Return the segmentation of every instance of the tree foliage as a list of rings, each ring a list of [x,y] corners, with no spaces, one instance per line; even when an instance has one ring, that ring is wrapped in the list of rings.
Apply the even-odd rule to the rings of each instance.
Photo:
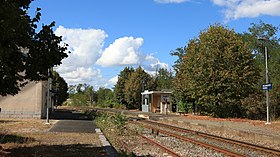
[[[171,71],[168,71],[168,70],[164,68],[160,68],[156,75],[156,76],[155,80],[156,90],[171,89],[172,87],[172,81],[173,77]]]
[[[132,108],[136,108],[140,109],[141,103],[141,92],[143,92],[145,90],[154,90],[155,88],[154,82],[151,76],[148,74],[139,66],[131,75],[127,81],[125,85],[125,98],[126,102],[130,105],[127,107]]]
[[[229,116],[240,116],[241,111],[240,104],[240,100],[246,97],[254,91],[253,85],[256,84],[259,77],[258,70],[254,65],[254,60],[250,50],[245,42],[232,30],[230,30],[219,25],[212,25],[205,31],[200,33],[199,37],[190,41],[186,49],[186,54],[183,59],[183,62],[175,79],[175,85],[178,85],[178,81],[183,83],[174,89],[179,89],[179,93],[185,92],[188,94],[180,94],[189,97],[186,99],[194,99],[197,103],[201,105],[204,110],[213,115],[222,117]]]
[[[63,102],[66,101],[69,95],[67,92],[68,90],[68,86],[65,80],[55,71],[53,71],[52,74],[52,86],[54,90],[55,94],[56,102],[56,104],[54,104],[59,106],[62,105]]]
[[[37,23],[40,19],[41,14],[40,12],[40,8],[37,9],[37,12],[34,18],[30,17],[27,12],[30,4],[32,0],[5,0],[0,2],[0,78],[0,95],[12,94],[11,95],[17,94],[21,87],[25,85],[28,80],[37,81],[47,78],[49,68],[61,64],[61,60],[68,56],[65,52],[67,48],[67,45],[61,45],[62,38],[55,35],[52,29],[54,25],[54,21],[49,25],[43,25],[42,29],[36,32],[37,27]]]
[[[186,47],[182,48],[184,47],[179,47],[181,48],[177,48],[176,51],[171,52],[170,54],[173,56],[177,56],[178,58],[175,62],[173,66],[174,69],[177,73],[181,68],[184,57],[186,54]]]
[[[248,117],[254,119],[262,117],[264,120],[266,111],[265,98],[264,91],[261,91],[261,85],[265,83],[265,59],[264,52],[265,52],[264,48],[266,45],[268,52],[268,56],[269,81],[273,84],[273,88],[270,92],[270,109],[272,117],[279,117],[280,115],[280,74],[280,44],[279,46],[280,39],[277,35],[279,28],[274,26],[270,24],[267,24],[262,21],[258,23],[252,23],[250,27],[246,33],[240,34],[244,41],[248,43],[250,48],[254,50],[253,53],[255,58],[256,66],[259,68],[261,76],[258,81],[258,85],[254,87],[256,88],[255,92],[243,101],[243,106],[246,110]],[[261,41],[257,39],[262,38],[268,39],[266,41]],[[256,115],[261,115],[263,116],[256,117]]]
[[[115,100],[117,103],[125,105],[127,108],[128,104],[127,101],[125,99],[125,85],[128,79],[130,78],[132,72],[133,73],[135,70],[131,67],[125,67],[124,70],[122,70],[118,76],[118,80],[114,88],[114,96]]]
[[[76,85],[70,85],[68,89],[69,94],[69,98],[71,99],[74,106],[87,106],[92,105],[93,101],[98,101],[93,98],[97,97],[94,95],[96,94],[93,87],[87,84],[78,84]]]
[[[108,107],[112,107],[113,104],[112,103],[114,94],[112,90],[108,88],[101,87],[101,89],[100,87],[96,93],[97,93],[97,104],[103,106]]]

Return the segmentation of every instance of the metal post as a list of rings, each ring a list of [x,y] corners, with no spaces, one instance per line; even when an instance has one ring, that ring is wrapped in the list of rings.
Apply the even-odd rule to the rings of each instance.
[[[50,70],[48,68],[48,73],[47,88],[47,100],[46,115],[46,123],[44,124],[50,124],[49,121],[49,113],[50,99],[50,78],[49,74]]]
[[[267,122],[264,124],[272,124],[270,123],[269,112],[269,90],[266,90],[266,100],[267,114]],[[269,82],[268,73],[268,59],[267,46],[265,46],[265,57],[266,71],[266,84],[270,83]]]

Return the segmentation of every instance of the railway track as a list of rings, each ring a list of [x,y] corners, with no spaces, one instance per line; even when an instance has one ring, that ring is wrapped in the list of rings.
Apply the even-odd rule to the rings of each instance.
[[[236,153],[240,151],[235,151],[230,149],[217,146],[205,141],[197,140],[193,138],[189,138],[188,136],[202,137],[207,139],[208,140],[212,140],[219,141],[220,145],[231,145],[234,147],[239,147],[239,149],[245,149],[258,152],[264,156],[266,155],[271,156],[280,156],[280,151],[278,150],[273,149],[240,141],[235,140],[222,137],[192,130],[181,128],[174,126],[160,123],[144,120],[145,121],[141,121],[133,122],[139,124],[144,127],[153,131],[151,132],[155,132],[163,134],[174,137],[181,140],[191,142],[196,144],[219,152],[229,156],[254,156],[257,154],[251,155],[247,153]],[[171,131],[166,131],[169,130]]]
[[[143,135],[140,135],[142,138],[155,145],[159,147],[164,151],[166,152],[173,157],[183,157],[181,155],[175,152],[171,149],[163,145],[162,144],[151,139],[150,138]]]
[[[214,135],[201,132],[197,131],[195,131],[188,129],[181,128],[174,126],[161,123],[154,122],[150,121],[142,121],[142,122],[160,126],[181,132],[186,133],[190,133],[205,137],[213,139],[218,140],[229,143],[238,145],[252,149],[265,152],[271,154],[280,156],[280,151],[278,150],[273,149],[257,145],[245,142],[232,139],[222,137]]]
[[[208,149],[212,149],[213,150],[221,153],[228,156],[237,157],[245,157],[247,156],[237,153],[236,153],[232,151],[220,148],[216,146],[211,145],[206,143],[200,142],[200,141],[185,137],[171,132],[160,129],[155,127],[144,125],[140,123],[137,123],[144,127],[152,130],[152,133],[159,134],[159,133],[163,134],[179,139],[183,141],[192,143],[198,145],[199,145]]]

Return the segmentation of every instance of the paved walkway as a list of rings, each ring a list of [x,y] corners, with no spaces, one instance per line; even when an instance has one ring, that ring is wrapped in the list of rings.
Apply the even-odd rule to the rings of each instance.
[[[61,109],[54,112],[53,112],[50,118],[60,120],[48,131],[53,132],[62,132],[81,133],[96,133],[99,135],[99,139],[101,142],[103,147],[107,153],[107,157],[113,157],[117,156],[114,148],[112,147],[103,134],[100,129],[97,128],[97,127],[92,120],[88,119],[89,118],[85,115],[79,112],[72,110],[65,110]]]
[[[64,110],[60,109],[61,110],[56,110],[50,115],[51,119],[56,119],[60,120],[50,129],[50,132],[64,132],[83,133],[95,133],[96,126],[93,121],[89,120],[87,116],[82,113],[75,111],[68,110]]]
[[[95,133],[96,126],[95,125],[93,122],[94,121],[84,120],[59,120],[50,130],[50,132],[65,132],[82,133]]]

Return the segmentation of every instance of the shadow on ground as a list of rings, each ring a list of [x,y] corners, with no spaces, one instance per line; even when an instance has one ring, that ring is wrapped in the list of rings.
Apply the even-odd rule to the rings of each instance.
[[[75,110],[60,109],[56,109],[51,113],[50,118],[50,119],[63,120],[90,120],[87,116],[86,114],[80,112]]]
[[[69,145],[39,145],[31,147],[21,147],[3,150],[0,149],[0,156],[7,157],[30,157],[34,156],[47,157],[104,157],[108,156],[105,151],[105,147],[96,147],[92,145],[84,144],[73,144]]]
[[[0,123],[7,123],[16,122],[18,121],[10,120],[0,120]]]
[[[11,143],[26,143],[35,141],[35,139],[28,137],[24,137],[17,135],[13,135],[2,133],[0,133],[0,144]]]

